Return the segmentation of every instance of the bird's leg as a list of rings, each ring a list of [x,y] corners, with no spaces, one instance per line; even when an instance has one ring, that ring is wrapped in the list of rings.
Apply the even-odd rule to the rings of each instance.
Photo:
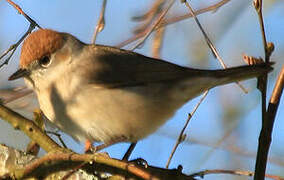
[[[127,161],[128,161],[129,158],[135,147],[137,143],[136,141],[135,143],[131,143],[129,147],[123,157],[122,160]]]
[[[89,152],[93,152],[94,148],[91,141],[90,140],[86,140],[85,143],[84,151],[85,153]]]
[[[90,152],[94,153],[99,151],[112,145],[120,142],[127,141],[128,139],[128,138],[124,136],[122,136],[114,138],[109,141],[106,142],[102,144],[97,146],[93,146],[91,141],[87,140],[86,139],[85,146],[85,152]]]

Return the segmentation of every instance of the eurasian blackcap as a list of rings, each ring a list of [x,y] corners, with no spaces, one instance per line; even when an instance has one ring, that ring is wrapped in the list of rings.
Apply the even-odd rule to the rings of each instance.
[[[137,53],[108,46],[85,44],[69,34],[46,29],[41,29],[30,34],[23,44],[20,59],[20,69],[8,79],[12,80],[23,77],[28,85],[33,88],[37,96],[41,109],[47,118],[60,129],[80,141],[101,141],[106,143],[117,140],[134,142],[152,133],[169,119],[180,107],[193,98],[205,91],[216,86],[260,76],[272,70],[271,64],[263,64],[230,68],[223,70],[202,70],[183,67],[158,59],[147,57]]]

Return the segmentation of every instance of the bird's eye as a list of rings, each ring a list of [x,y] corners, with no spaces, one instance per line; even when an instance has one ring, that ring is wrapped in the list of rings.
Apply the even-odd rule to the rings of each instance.
[[[50,65],[51,61],[49,56],[43,56],[39,61],[40,66],[44,67],[48,67]]]

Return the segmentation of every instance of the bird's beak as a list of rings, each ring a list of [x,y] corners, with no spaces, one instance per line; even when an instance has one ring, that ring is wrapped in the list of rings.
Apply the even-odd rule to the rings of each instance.
[[[29,75],[29,71],[25,69],[20,69],[22,68],[19,69],[8,78],[9,81],[18,79],[25,76]]]

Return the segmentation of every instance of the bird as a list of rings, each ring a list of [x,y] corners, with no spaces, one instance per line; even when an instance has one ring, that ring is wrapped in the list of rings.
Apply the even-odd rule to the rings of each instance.
[[[159,59],[148,57],[138,53],[109,46],[89,44],[84,43],[71,34],[48,29],[40,29],[29,34],[22,45],[19,64],[20,68],[10,76],[9,80],[24,78],[26,84],[36,93],[40,108],[51,124],[68,134],[76,140],[82,142],[101,142],[105,143],[134,142],[144,138],[153,133],[169,119],[173,116],[180,107],[203,92],[217,86],[261,76],[273,70],[271,64],[265,63],[253,65],[247,65],[219,70],[207,70],[197,69],[181,66]]]

